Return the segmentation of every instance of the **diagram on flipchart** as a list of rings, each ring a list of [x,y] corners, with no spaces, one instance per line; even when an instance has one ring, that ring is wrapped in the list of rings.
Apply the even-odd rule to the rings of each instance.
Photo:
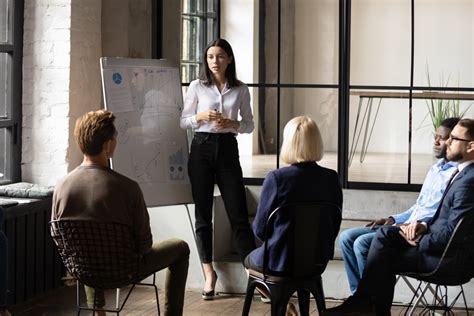
[[[178,68],[136,65],[130,65],[103,65],[102,74],[106,107],[115,113],[116,119],[115,124],[118,134],[117,145],[112,162],[113,169],[137,181],[144,191],[145,199],[151,200],[153,205],[162,203],[152,196],[157,191],[170,192],[170,196],[176,192],[179,184],[190,186],[187,169],[188,149],[186,132],[179,127],[179,119],[181,114],[183,101]],[[183,197],[169,199],[186,201],[191,198],[187,188],[183,190]],[[168,205],[167,197],[162,197]]]

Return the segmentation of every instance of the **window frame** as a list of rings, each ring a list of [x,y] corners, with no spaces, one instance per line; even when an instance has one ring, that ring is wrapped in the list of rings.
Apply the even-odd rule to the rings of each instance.
[[[415,61],[414,56],[415,40],[414,36],[415,0],[411,0],[411,32],[410,55],[411,53],[410,86],[386,86],[354,85],[350,84],[351,32],[351,0],[339,0],[339,77],[337,85],[311,84],[295,84],[281,83],[280,76],[280,68],[281,62],[280,57],[281,47],[280,43],[281,31],[281,0],[278,0],[278,33],[277,82],[273,84],[259,83],[248,84],[249,87],[255,87],[261,89],[272,87],[277,88],[277,139],[276,168],[279,168],[279,150],[281,143],[279,137],[281,128],[280,123],[280,88],[335,88],[339,90],[338,101],[338,136],[337,169],[342,187],[346,189],[355,189],[401,191],[419,191],[422,185],[411,183],[412,153],[412,138],[413,126],[409,124],[409,131],[407,169],[407,183],[386,183],[349,181],[349,148],[350,132],[349,128],[350,118],[349,114],[350,104],[349,98],[351,90],[369,89],[380,90],[409,90],[410,92],[423,90],[440,91],[446,90],[462,92],[474,92],[474,88],[444,87],[433,87],[415,86],[413,82]],[[264,178],[243,178],[246,185],[262,185]],[[265,35],[265,23],[260,20],[259,38]],[[408,98],[410,121],[412,120],[412,107],[413,97]],[[265,6],[265,0],[260,0],[259,12],[264,12]],[[259,56],[264,56],[264,46],[259,42]],[[265,69],[259,68],[259,81],[264,77]],[[263,60],[259,60],[259,65],[264,65]],[[264,102],[264,96],[258,102]]]
[[[418,86],[414,84],[415,48],[416,43],[415,34],[415,0],[410,1],[411,10],[410,15],[410,31],[411,41],[409,45],[410,49],[410,83],[406,85],[393,86],[373,85],[352,85],[350,81],[351,37],[351,12],[352,0],[339,0],[339,22],[338,80],[336,84],[298,84],[282,83],[280,77],[281,62],[280,58],[281,46],[281,0],[278,0],[278,30],[277,83],[265,83],[265,44],[262,43],[266,33],[264,20],[259,18],[259,31],[258,55],[259,60],[258,83],[247,83],[248,86],[259,90],[258,108],[263,108],[265,100],[264,92],[268,87],[277,89],[276,139],[277,147],[275,167],[279,169],[279,149],[281,145],[280,133],[282,128],[280,120],[280,97],[282,88],[323,88],[338,89],[338,120],[337,169],[342,187],[346,189],[355,189],[401,191],[420,191],[422,184],[413,184],[411,179],[412,159],[412,136],[414,127],[409,123],[408,138],[408,157],[406,161],[406,183],[389,183],[349,181],[349,172],[350,112],[350,94],[352,90],[407,90],[411,93],[418,91],[441,91],[474,92],[474,87],[454,87]],[[261,185],[264,179],[244,177],[245,185]],[[259,16],[265,15],[266,0],[259,0]],[[409,120],[412,121],[413,113],[413,99],[410,94],[409,100]],[[217,12],[219,35],[220,33],[220,0],[218,0]],[[188,86],[190,82],[183,82],[181,86]],[[265,118],[265,114],[259,116],[260,120]],[[257,125],[263,122],[256,122]]]
[[[181,33],[180,58],[181,81],[183,86],[188,86],[191,81],[196,78],[183,78],[183,66],[192,65],[196,66],[199,73],[199,69],[203,56],[199,56],[202,52],[202,48],[205,48],[210,41],[220,36],[220,0],[194,0],[197,8],[202,8],[202,11],[190,12],[181,12]],[[196,59],[192,60],[183,59],[184,35],[184,24],[186,19],[191,19],[193,18],[198,19],[199,22],[197,28],[202,28],[199,33],[197,30],[195,34],[201,34],[200,38],[196,41],[196,45],[191,45],[188,42],[188,47],[195,50]],[[216,10],[215,12],[211,12],[207,9],[212,2],[214,3]],[[210,25],[209,20],[213,20],[214,30],[212,30]],[[181,5],[183,11],[183,2],[188,0],[182,0]]]
[[[19,182],[21,179],[21,143],[22,89],[22,68],[23,44],[24,0],[11,0],[13,13],[11,15],[12,20],[9,27],[13,28],[11,33],[11,40],[7,43],[0,44],[0,53],[7,53],[11,58],[11,65],[8,75],[8,79],[11,83],[8,87],[7,93],[9,93],[11,102],[10,107],[6,109],[10,116],[5,118],[0,118],[0,128],[6,129],[7,133],[6,137],[7,143],[5,155],[6,162],[4,179],[0,180],[0,184],[5,184],[13,182]]]

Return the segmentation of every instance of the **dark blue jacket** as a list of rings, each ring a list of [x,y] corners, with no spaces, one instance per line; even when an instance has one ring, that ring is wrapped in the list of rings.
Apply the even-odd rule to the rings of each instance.
[[[337,173],[333,170],[322,167],[314,162],[306,162],[292,165],[275,170],[269,173],[265,179],[260,196],[256,217],[253,223],[253,229],[255,234],[260,240],[264,239],[266,221],[270,213],[278,207],[287,204],[299,202],[315,202],[319,201],[330,202],[335,204],[342,208],[342,192],[338,178]],[[273,271],[280,272],[284,272],[288,270],[291,265],[290,251],[287,237],[289,224],[278,218],[274,222],[274,226],[271,235],[268,239],[269,253],[269,259],[268,268]],[[250,259],[253,264],[261,268],[263,265],[263,246],[254,250],[250,255]],[[313,229],[323,229],[330,230],[327,235],[337,235],[339,227],[326,227],[320,228],[316,227]],[[334,245],[332,245],[324,256],[330,259],[333,257]]]
[[[458,221],[466,214],[474,212],[474,164],[471,164],[466,167],[455,177],[446,194],[441,204],[433,218],[422,220],[427,222],[428,226],[427,233],[421,237],[418,246],[418,250],[430,254],[440,255],[446,246]]]

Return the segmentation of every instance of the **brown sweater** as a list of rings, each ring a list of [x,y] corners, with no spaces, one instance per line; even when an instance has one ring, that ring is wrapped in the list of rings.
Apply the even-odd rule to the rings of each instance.
[[[130,225],[136,240],[136,244],[139,245],[138,253],[143,254],[151,250],[152,240],[148,213],[141,190],[136,182],[108,168],[99,166],[79,166],[58,182],[53,195],[52,220],[61,219],[91,220],[101,222],[115,222]]]

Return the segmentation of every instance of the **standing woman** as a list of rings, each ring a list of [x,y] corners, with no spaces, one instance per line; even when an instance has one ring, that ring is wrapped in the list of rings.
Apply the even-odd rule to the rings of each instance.
[[[245,191],[239,157],[236,135],[240,133],[251,133],[254,128],[253,117],[250,105],[250,96],[248,87],[236,78],[235,58],[230,44],[225,39],[218,39],[211,42],[204,51],[204,58],[199,79],[192,81],[188,89],[180,122],[181,128],[186,129],[191,128],[195,130],[195,135],[192,142],[188,165],[188,169],[192,187],[192,192],[195,205],[195,224],[197,245],[206,280],[202,294],[202,299],[209,300],[214,298],[214,292],[217,276],[212,264],[213,243],[212,232],[212,216],[214,183],[218,185],[232,229],[232,236],[242,263],[248,253],[255,249],[255,240],[249,224]],[[240,113],[241,120],[237,119]]]

